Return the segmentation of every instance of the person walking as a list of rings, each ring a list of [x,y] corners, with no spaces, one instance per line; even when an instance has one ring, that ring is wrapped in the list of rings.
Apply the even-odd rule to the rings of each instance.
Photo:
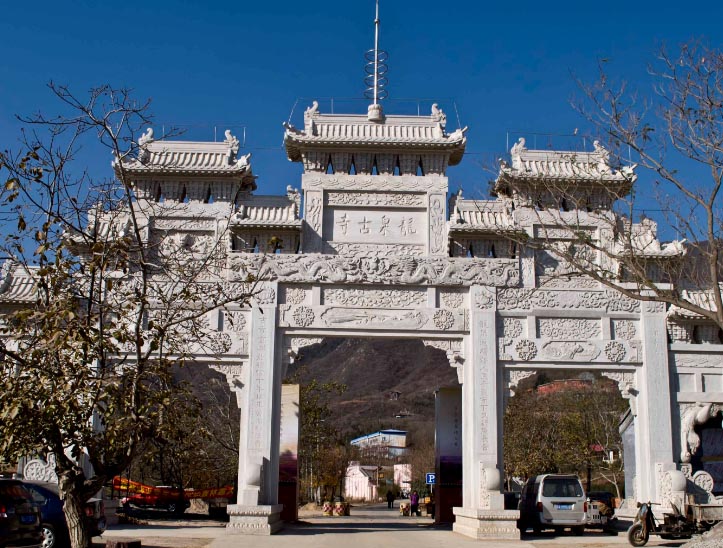
[[[411,508],[410,511],[410,515],[419,515],[419,497],[418,493],[415,489],[410,496],[410,504]]]
[[[387,491],[386,498],[389,510],[394,508],[393,501],[395,500],[395,496],[393,491],[390,489]]]

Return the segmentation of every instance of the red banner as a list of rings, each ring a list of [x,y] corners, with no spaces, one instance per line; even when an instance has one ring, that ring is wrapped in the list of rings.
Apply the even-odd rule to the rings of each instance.
[[[173,495],[179,491],[169,487],[155,487],[146,485],[129,479],[117,476],[113,478],[113,488],[130,494]],[[233,486],[229,485],[224,487],[201,489],[188,489],[184,490],[184,499],[205,498],[230,498],[233,494]]]

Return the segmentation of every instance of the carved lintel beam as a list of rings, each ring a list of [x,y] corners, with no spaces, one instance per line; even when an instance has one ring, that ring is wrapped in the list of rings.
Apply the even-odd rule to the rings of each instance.
[[[250,276],[259,280],[287,283],[338,283],[407,285],[469,286],[473,285],[514,286],[520,281],[518,263],[511,259],[472,259],[468,258],[390,256],[385,257],[365,256],[347,256],[315,254],[262,255],[244,253],[231,255],[230,266],[235,280],[247,280]]]

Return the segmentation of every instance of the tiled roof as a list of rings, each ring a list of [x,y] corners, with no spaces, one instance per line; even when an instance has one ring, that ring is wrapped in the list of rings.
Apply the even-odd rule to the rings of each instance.
[[[500,171],[500,180],[511,179],[530,179],[584,181],[600,181],[632,184],[637,176],[633,172],[635,166],[614,170],[609,163],[609,152],[595,140],[595,150],[591,152],[540,150],[528,150],[525,146],[525,139],[521,138],[511,149],[511,166],[502,160]]]
[[[24,266],[9,262],[5,262],[0,273],[0,302],[5,303],[25,303],[34,301],[37,296],[37,283],[33,273],[34,267],[24,267]]]
[[[305,112],[305,122],[303,131],[285,122],[285,143],[289,157],[293,161],[300,160],[300,149],[315,146],[372,146],[379,145],[410,149],[426,149],[431,152],[447,150],[452,152],[449,163],[454,164],[460,160],[466,144],[466,127],[447,134],[446,130],[440,109],[436,109],[437,114],[426,116],[406,116],[390,115],[385,117],[380,121],[372,121],[365,115],[331,114],[320,114],[316,103]]]
[[[449,227],[450,232],[496,231],[514,229],[514,219],[506,204],[501,200],[463,200],[460,194],[452,197],[450,205],[451,209]]]
[[[287,196],[261,196],[253,195],[241,205],[232,220],[232,226],[259,227],[282,227],[297,228],[301,226],[301,220],[299,216],[299,204],[300,198],[297,191],[287,189]]]
[[[657,239],[657,223],[649,219],[645,218],[639,223],[632,224],[630,228],[630,241],[626,243],[626,247],[619,245],[619,249],[615,251],[620,255],[628,255],[632,254],[638,257],[647,258],[658,258],[681,257],[685,255],[687,251],[685,245],[685,241],[675,240],[670,242],[662,243]]]
[[[712,289],[709,290],[697,289],[695,290],[685,290],[681,291],[681,298],[705,310],[715,310],[715,303]],[[687,319],[702,319],[700,315],[677,306],[673,305],[668,312],[668,316],[672,318]],[[723,295],[723,284],[720,284],[719,289]]]
[[[201,174],[235,176],[247,176],[252,174],[248,155],[237,158],[239,147],[239,141],[227,129],[226,140],[219,142],[206,142],[161,140],[157,141],[153,139],[153,131],[150,127],[147,133],[138,140],[138,155],[134,158],[123,161],[123,168],[131,174],[161,173],[184,174]],[[116,171],[120,167],[115,163]]]

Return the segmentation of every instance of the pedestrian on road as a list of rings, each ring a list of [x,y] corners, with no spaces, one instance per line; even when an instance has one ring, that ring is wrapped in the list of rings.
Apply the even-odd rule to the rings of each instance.
[[[419,515],[419,497],[418,493],[415,489],[410,496],[410,504],[411,508],[410,515]]]
[[[392,490],[391,489],[387,491],[386,497],[389,509],[393,509],[394,508],[393,501],[395,500],[395,496]]]

